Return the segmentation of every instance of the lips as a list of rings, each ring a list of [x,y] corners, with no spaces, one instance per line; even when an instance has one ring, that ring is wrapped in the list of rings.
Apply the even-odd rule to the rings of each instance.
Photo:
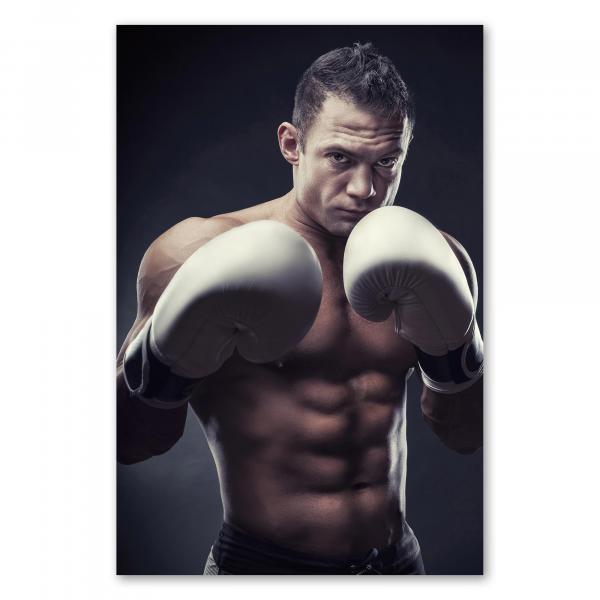
[[[357,218],[361,218],[365,216],[370,211],[362,211],[347,209],[340,208],[339,211],[353,217]]]

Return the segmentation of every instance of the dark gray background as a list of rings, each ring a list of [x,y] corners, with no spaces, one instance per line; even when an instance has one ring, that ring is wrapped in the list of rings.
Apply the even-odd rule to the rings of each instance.
[[[117,339],[121,345],[136,313],[135,280],[140,259],[151,241],[176,222],[191,216],[208,216],[245,207],[282,195],[291,188],[291,169],[279,154],[275,131],[280,122],[291,119],[294,89],[300,75],[317,56],[336,47],[370,41],[394,61],[415,96],[418,121],[396,202],[418,211],[442,229],[457,237],[471,254],[480,282],[479,322],[482,326],[483,204],[483,29],[478,26],[355,26],[195,27],[119,26],[117,35]],[[136,465],[117,467],[117,572],[121,574],[201,574],[205,557],[221,523],[222,513],[215,467],[199,424],[190,409],[184,437],[168,453]],[[464,457],[445,448],[423,423],[418,404],[418,388],[414,379],[409,383],[407,517],[419,539],[427,571],[432,574],[478,574],[483,568],[483,451]]]

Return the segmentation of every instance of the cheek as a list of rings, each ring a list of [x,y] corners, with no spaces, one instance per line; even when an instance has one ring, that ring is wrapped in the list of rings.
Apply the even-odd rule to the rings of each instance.
[[[392,177],[388,176],[379,178],[378,184],[379,185],[375,187],[379,197],[386,200],[393,200],[398,188],[400,181],[401,169]]]
[[[305,180],[306,184],[306,189],[310,190],[313,197],[319,198],[326,203],[332,196],[338,194],[339,190],[344,188],[344,184],[339,174],[331,171],[326,165],[317,164],[311,170],[307,172],[308,175]]]

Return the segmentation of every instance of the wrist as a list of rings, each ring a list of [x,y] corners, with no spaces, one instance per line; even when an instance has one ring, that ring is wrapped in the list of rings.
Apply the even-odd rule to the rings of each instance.
[[[476,321],[473,323],[473,336],[459,347],[439,356],[429,354],[415,346],[424,385],[433,391],[443,394],[451,394],[460,392],[474,385],[483,375],[483,341]]]
[[[172,373],[168,366],[161,362],[152,351],[149,343],[152,319],[149,319],[144,327],[127,348],[123,362],[123,373],[125,382],[130,393],[152,407],[166,409],[176,408],[185,404],[191,394],[191,388],[198,380],[178,376]]]

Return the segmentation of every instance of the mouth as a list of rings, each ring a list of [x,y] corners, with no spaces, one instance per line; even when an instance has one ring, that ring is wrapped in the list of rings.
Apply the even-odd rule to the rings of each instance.
[[[357,210],[339,208],[338,211],[339,211],[347,216],[354,218],[361,218],[365,216],[370,211],[366,210],[361,210],[363,211]]]

